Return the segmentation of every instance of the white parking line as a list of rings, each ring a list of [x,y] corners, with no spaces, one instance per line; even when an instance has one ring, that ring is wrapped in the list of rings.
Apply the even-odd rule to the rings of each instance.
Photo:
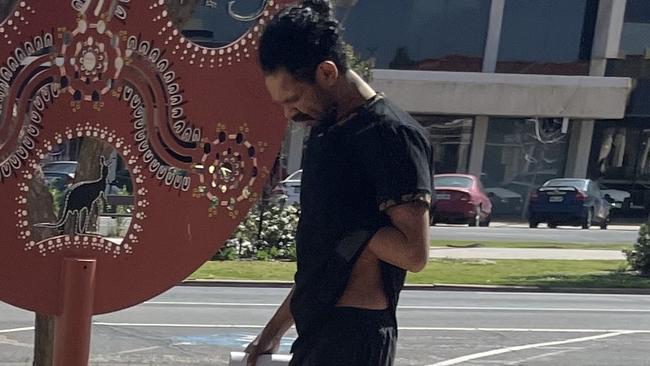
[[[25,331],[29,331],[34,330],[34,327],[24,327],[20,328],[6,329],[0,330],[0,334],[5,333],[9,333]]]
[[[557,355],[576,350],[576,349],[577,348],[573,347],[572,348],[560,350],[561,351],[556,351],[548,352],[533,356],[506,363],[505,365],[510,366],[515,366],[524,364],[525,362],[529,362],[538,359]]]
[[[501,328],[459,327],[399,327],[399,331],[469,331],[492,332],[533,332],[556,333],[617,333],[626,334],[630,333],[646,334],[650,334],[650,330],[621,330],[599,329],[558,329],[536,328]],[[138,323],[104,322],[94,322],[93,325],[100,326],[125,327],[182,328],[212,328],[235,329],[262,329],[265,325],[244,325],[222,324],[190,324],[168,323]]]
[[[152,347],[147,347],[129,350],[118,352],[116,353],[120,355],[134,353],[151,350],[157,349],[162,347],[158,346],[150,346]]]
[[[628,334],[632,334],[635,332],[616,332],[614,333],[609,333],[586,337],[576,338],[560,341],[547,342],[523,345],[520,346],[508,347],[467,355],[429,365],[427,366],[449,366],[472,360],[517,351],[548,346],[584,342],[607,338]]]
[[[485,311],[520,311],[543,312],[601,312],[624,313],[650,313],[650,309],[612,308],[543,308],[505,307],[469,307],[447,306],[420,306],[402,305],[397,308],[401,310],[444,310]],[[196,302],[173,302],[152,301],[143,303],[147,305],[176,306],[196,306],[219,307],[234,307],[238,308],[249,307],[277,307],[281,304],[261,303],[230,303]]]
[[[182,306],[201,306],[224,307],[277,307],[281,304],[261,303],[228,303],[206,302],[181,302],[159,301],[148,301],[143,303],[143,305],[159,305]]]
[[[244,325],[212,324],[169,324],[147,323],[125,323],[103,322],[94,322],[93,325],[102,326],[125,327],[153,327],[162,328],[166,327],[171,328],[216,328],[239,329],[260,329],[265,327],[262,325]]]

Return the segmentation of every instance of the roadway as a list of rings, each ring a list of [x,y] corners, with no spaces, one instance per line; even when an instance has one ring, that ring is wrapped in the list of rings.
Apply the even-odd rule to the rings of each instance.
[[[575,365],[605,366],[622,365],[647,365],[647,346],[650,342],[650,296],[626,295],[472,292],[404,291],[399,310],[400,335],[396,365],[536,365],[540,366]],[[241,351],[257,334],[286,294],[288,289],[259,288],[177,287],[152,300],[130,309],[94,317],[91,365],[227,365],[229,351]],[[0,366],[31,365],[33,314],[0,303]],[[291,330],[284,339],[282,353],[287,351],[296,334]]]
[[[430,228],[431,240],[466,240],[479,242],[484,241],[539,242],[581,243],[596,244],[625,243],[634,243],[638,235],[638,226],[613,226],[606,230],[601,230],[596,227],[586,230],[576,227],[560,227],[556,229],[548,229],[542,223],[538,229],[531,229],[525,224],[493,223],[490,227],[469,227],[465,225],[437,225]]]

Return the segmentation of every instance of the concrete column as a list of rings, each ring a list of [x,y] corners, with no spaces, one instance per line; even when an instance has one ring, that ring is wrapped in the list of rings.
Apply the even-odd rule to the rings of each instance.
[[[567,153],[567,159],[565,169],[565,176],[575,178],[586,178],[592,141],[594,125],[594,120],[584,120],[582,121],[572,121],[571,123],[569,147]]]
[[[480,178],[482,170],[485,147],[487,139],[487,134],[489,117],[485,116],[477,116],[475,118],[471,146],[470,156],[469,160],[468,173],[476,176]]]
[[[483,60],[483,72],[495,72],[498,56],[500,41],[503,19],[505,0],[492,0],[490,12],[490,16]]]
[[[620,43],[627,0],[600,0],[599,5],[592,50],[592,58],[590,66],[590,76],[604,76],[608,58],[620,58]],[[565,170],[565,177],[586,178],[595,122],[594,120],[572,121],[571,133]]]
[[[495,73],[498,57],[505,4],[505,0],[492,0],[491,4],[490,15],[483,59],[482,72],[491,73]],[[467,172],[476,176],[480,179],[482,170],[485,147],[486,143],[489,118],[488,116],[476,116],[474,120],[474,126],[471,141]]]
[[[594,37],[594,41],[592,49],[592,59],[599,59],[616,58],[620,57],[620,42],[622,31],[627,0],[600,0],[599,5]]]

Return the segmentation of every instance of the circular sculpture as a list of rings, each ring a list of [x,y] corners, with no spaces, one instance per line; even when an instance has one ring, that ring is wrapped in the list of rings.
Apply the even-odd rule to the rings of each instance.
[[[210,49],[187,40],[173,25],[164,0],[78,0],[68,1],[20,1],[0,27],[0,121],[0,217],[4,224],[0,254],[0,298],[11,304],[47,315],[59,312],[61,264],[68,257],[98,259],[94,314],[118,310],[142,302],[181,281],[220,247],[256,200],[277,154],[285,126],[281,114],[267,96],[255,56],[262,26],[287,0],[262,0],[255,14],[236,14],[236,1],[228,1],[229,11],[247,21],[255,20],[248,31],[230,45]],[[133,208],[131,224],[122,243],[87,231],[87,213],[102,197],[106,184],[105,161],[95,180],[75,184],[66,195],[66,204],[57,222],[29,222],[29,184],[45,155],[67,140],[82,138],[102,139],[117,151],[128,168],[133,184]],[[40,241],[33,240],[35,230],[59,229],[69,220],[75,221],[75,234],[53,236]]]

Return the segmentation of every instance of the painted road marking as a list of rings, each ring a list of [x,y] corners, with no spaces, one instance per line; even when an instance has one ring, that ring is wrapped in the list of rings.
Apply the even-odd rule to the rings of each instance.
[[[427,366],[450,366],[477,359],[512,352],[543,347],[591,341],[601,339],[614,337],[627,334],[633,334],[636,332],[615,332],[613,333],[609,333],[586,337],[576,338],[566,340],[538,343],[511,347],[507,347],[463,356],[429,365]]]
[[[0,344],[8,345],[13,346],[27,348],[33,348],[32,344],[23,343],[13,339],[11,339],[5,336],[0,336]]]
[[[457,327],[399,327],[398,330],[413,331],[470,331],[493,332],[546,332],[569,333],[614,333],[629,334],[633,333],[644,334],[650,334],[650,330],[620,330],[598,329],[557,329],[535,328],[501,328]],[[236,329],[262,329],[265,325],[243,325],[221,324],[189,324],[167,323],[131,323],[109,322],[94,322],[93,325],[102,326],[125,327],[147,327],[162,328],[166,327],[173,328],[213,328]]]
[[[0,334],[3,333],[12,333],[16,332],[29,331],[34,330],[34,327],[24,327],[20,328],[17,328],[0,330]]]
[[[213,324],[167,324],[145,323],[125,323],[103,322],[94,322],[93,325],[102,326],[125,327],[155,327],[162,328],[166,327],[171,328],[215,328],[238,329],[261,329],[265,327],[262,325],[231,325],[223,324],[219,325]]]
[[[650,313],[650,309],[624,309],[618,308],[614,309],[604,308],[553,308],[533,307],[529,308],[517,307],[469,307],[447,306],[418,306],[404,305],[397,308],[401,310],[450,310],[473,311],[520,311],[543,312],[600,312],[623,313]],[[229,303],[207,302],[173,302],[152,301],[143,303],[146,305],[179,306],[196,306],[219,307],[235,307],[239,308],[244,307],[279,307],[281,304],[263,303]]]
[[[572,348],[562,349],[564,350],[548,352],[533,356],[505,363],[505,365],[510,366],[516,366],[524,364],[525,362],[529,362],[535,360],[544,358],[554,356],[565,353],[578,350],[582,350],[583,348],[570,347]]]
[[[147,347],[129,350],[118,352],[116,353],[120,355],[127,354],[140,352],[162,348],[159,346],[150,346],[152,347]]]

